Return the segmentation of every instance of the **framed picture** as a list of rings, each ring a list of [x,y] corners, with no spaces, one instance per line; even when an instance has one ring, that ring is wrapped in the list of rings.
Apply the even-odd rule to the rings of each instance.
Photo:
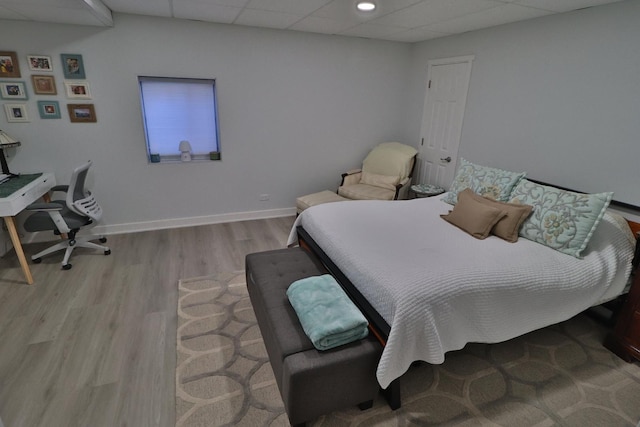
[[[29,122],[26,106],[26,104],[6,104],[4,105],[8,123],[9,122]]]
[[[42,55],[27,55],[27,59],[29,66],[30,71],[44,71],[49,72],[53,71],[51,57]]]
[[[0,82],[0,97],[4,99],[28,99],[25,84],[24,82]]]
[[[82,55],[76,54],[61,54],[61,58],[62,60],[64,77],[67,79],[84,79],[85,75],[84,64],[83,65]]]
[[[92,104],[67,104],[70,120],[71,122],[78,123],[88,123],[97,121],[94,105]]]
[[[4,78],[7,77],[12,78],[16,78],[21,77],[19,66],[17,58],[16,52],[4,51],[0,51],[0,78]]]
[[[57,94],[54,76],[40,75],[32,75],[31,78],[35,95],[36,94],[44,94],[53,95]]]
[[[38,101],[38,108],[39,114],[41,119],[60,119],[61,117],[60,109],[58,101]]]
[[[76,98],[91,99],[91,96],[88,82],[83,82],[65,82],[66,93],[68,98]]]

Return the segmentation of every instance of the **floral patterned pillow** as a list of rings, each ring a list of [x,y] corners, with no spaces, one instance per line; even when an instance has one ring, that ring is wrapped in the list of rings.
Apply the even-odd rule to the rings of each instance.
[[[542,185],[523,179],[512,192],[512,202],[529,204],[534,206],[534,211],[524,222],[519,232],[520,236],[547,246],[558,251],[580,258],[582,252],[586,247],[596,228],[603,216],[613,196],[612,192],[592,194],[585,194],[562,190],[553,187]]]
[[[525,175],[525,172],[517,173],[495,168],[477,165],[461,158],[461,162],[449,191],[442,201],[455,205],[457,201],[457,197],[458,193],[468,188],[472,190],[477,194],[492,199],[505,202],[509,200],[512,190]]]

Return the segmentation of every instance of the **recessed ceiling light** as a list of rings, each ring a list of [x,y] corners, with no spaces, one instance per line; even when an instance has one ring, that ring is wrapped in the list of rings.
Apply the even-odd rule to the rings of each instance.
[[[358,10],[367,12],[375,10],[376,6],[375,2],[369,1],[359,1],[356,6]]]

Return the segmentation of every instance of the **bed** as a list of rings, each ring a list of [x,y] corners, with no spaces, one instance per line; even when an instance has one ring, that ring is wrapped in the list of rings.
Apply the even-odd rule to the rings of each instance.
[[[376,375],[381,388],[386,389],[404,374],[414,361],[442,364],[447,352],[460,349],[470,342],[492,343],[501,342],[568,319],[590,307],[612,300],[627,290],[635,242],[633,234],[624,220],[609,211],[602,217],[580,257],[571,256],[522,237],[514,244],[492,235],[481,241],[440,218],[453,208],[443,201],[446,196],[400,201],[350,201],[319,205],[304,211],[296,220],[289,236],[289,244],[300,242],[318,254],[367,316],[384,345]]]

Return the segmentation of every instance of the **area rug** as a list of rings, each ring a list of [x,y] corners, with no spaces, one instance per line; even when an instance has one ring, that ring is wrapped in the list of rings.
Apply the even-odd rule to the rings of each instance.
[[[607,329],[586,315],[579,315],[567,321],[500,344],[470,344],[460,351],[448,353],[443,365],[415,364],[401,380],[402,408],[392,412],[380,394],[376,399],[373,408],[363,411],[355,407],[332,413],[307,423],[313,426],[522,426],[592,426],[596,427],[637,426],[640,420],[640,363],[629,364],[619,359],[601,345]],[[289,425],[248,296],[243,271],[182,280],[179,284],[176,386],[176,427],[245,426],[285,426]]]

